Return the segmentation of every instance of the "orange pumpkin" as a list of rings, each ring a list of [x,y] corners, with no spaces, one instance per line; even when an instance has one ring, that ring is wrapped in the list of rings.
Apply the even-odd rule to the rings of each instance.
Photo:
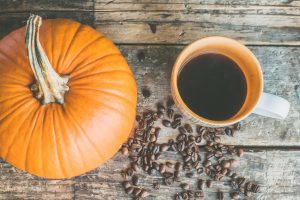
[[[40,16],[31,16],[27,23],[27,28],[23,27],[9,34],[0,41],[0,156],[5,160],[18,168],[38,176],[50,178],[65,178],[79,175],[95,168],[105,162],[115,154],[124,141],[128,138],[134,122],[137,95],[135,79],[129,67],[122,55],[112,42],[100,33],[89,27],[68,19],[62,19],[44,20],[42,26]]]

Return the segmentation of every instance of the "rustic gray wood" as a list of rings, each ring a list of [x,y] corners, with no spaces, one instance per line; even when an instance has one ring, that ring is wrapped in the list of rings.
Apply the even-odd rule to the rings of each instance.
[[[235,169],[238,173],[262,185],[262,191],[250,199],[269,200],[291,200],[300,199],[300,102],[297,97],[295,86],[300,84],[300,0],[294,0],[178,0],[84,0],[65,1],[49,0],[1,0],[0,5],[0,38],[15,29],[24,25],[30,13],[39,14],[44,18],[70,18],[92,26],[104,33],[120,46],[119,47],[132,68],[138,84],[138,111],[148,108],[153,109],[156,102],[160,100],[165,100],[170,94],[169,79],[173,64],[178,54],[186,44],[199,38],[211,35],[222,35],[234,38],[248,45],[261,63],[265,80],[265,91],[282,96],[291,102],[291,112],[286,120],[280,121],[252,115],[243,121],[244,125],[235,138],[223,137],[222,141],[226,143],[245,147],[246,151],[245,156],[238,159],[240,165]],[[115,157],[99,168],[80,176],[65,180],[48,180],[33,176],[17,169],[4,161],[0,160],[0,199],[92,199],[115,200],[132,199],[122,191],[120,183],[123,180],[120,175],[120,170],[127,166],[130,161],[118,153]],[[180,188],[176,184],[170,187],[163,186],[159,191],[153,191],[150,187],[153,181],[160,180],[159,176],[149,176],[139,172],[143,178],[142,185],[150,189],[151,196],[147,199],[156,199],[160,200],[171,199],[170,193],[180,192]],[[224,198],[229,199],[228,193],[230,188],[226,179],[222,182],[214,183],[215,187],[206,191],[207,199],[216,199],[216,192],[219,188],[226,193]],[[176,136],[176,131],[164,128],[159,141],[165,141]],[[150,88],[152,94],[148,99],[142,96],[141,91],[143,87]],[[168,160],[177,160],[181,158],[173,153],[165,153],[164,158]],[[139,60],[137,54],[142,51],[145,56],[145,60]],[[196,177],[190,181],[191,188],[195,188]],[[156,32],[152,31],[149,24],[155,24]]]

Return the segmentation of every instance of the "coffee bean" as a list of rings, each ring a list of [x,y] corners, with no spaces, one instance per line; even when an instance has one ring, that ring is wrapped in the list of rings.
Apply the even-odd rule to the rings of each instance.
[[[174,129],[175,129],[181,125],[181,121],[174,121],[171,123],[171,127]]]
[[[241,123],[237,123],[233,125],[233,129],[236,130],[240,130],[241,126]]]
[[[251,196],[251,192],[249,191],[245,191],[244,193],[246,197],[250,197]]]
[[[178,143],[177,148],[179,152],[183,152],[185,148],[185,143],[186,142],[182,141]]]
[[[252,187],[252,192],[256,193],[259,192],[260,192],[260,186],[258,185],[253,184]]]
[[[148,196],[149,196],[149,194],[146,190],[142,189],[143,190],[139,193],[139,197],[144,198]]]
[[[145,98],[149,98],[151,95],[151,91],[147,88],[143,88],[142,90],[142,94]]]
[[[162,123],[165,127],[171,127],[171,122],[168,120],[163,120]]]
[[[206,182],[206,186],[209,188],[211,188],[212,185],[212,181],[211,180],[207,180]]]
[[[139,168],[137,163],[136,162],[132,162],[131,164],[131,168],[135,171],[138,171]]]
[[[140,115],[136,115],[136,121],[139,122],[141,121],[142,117]]]
[[[174,181],[175,180],[171,177],[169,178],[164,178],[163,181],[166,186],[167,186],[171,185]]]
[[[184,141],[185,140],[187,136],[184,134],[179,134],[176,139],[178,141]]]
[[[126,194],[132,194],[134,190],[134,188],[133,187],[129,187],[125,189]]]
[[[184,200],[188,200],[189,198],[189,196],[187,192],[183,192],[181,195],[182,199]]]
[[[174,117],[174,121],[181,121],[183,117],[181,117],[183,116],[179,114],[175,114]]]
[[[232,136],[232,129],[228,127],[226,127],[225,130],[225,134],[229,136]]]
[[[230,161],[226,160],[223,160],[221,163],[223,168],[227,168],[226,169],[230,167]]]
[[[214,140],[213,138],[214,142],[219,143],[221,142],[221,138],[219,137],[214,137]]]
[[[179,171],[175,170],[174,172],[174,176],[175,178],[179,178]]]
[[[177,193],[174,198],[174,200],[181,200],[181,195],[178,193]]]
[[[122,147],[121,151],[123,155],[127,156],[128,154],[128,148],[126,147]]]
[[[180,185],[182,189],[187,190],[189,189],[189,185],[187,183],[183,183]]]
[[[164,164],[160,164],[159,167],[159,172],[163,174],[165,172],[166,168]]]
[[[170,118],[168,119],[173,119],[174,111],[173,109],[169,108],[167,110],[167,116]]]
[[[195,139],[196,144],[197,143],[201,143],[202,139],[202,137],[201,136],[197,136]]]
[[[193,131],[193,130],[190,124],[185,124],[184,128],[185,128],[188,133],[192,133]]]
[[[234,173],[231,175],[231,179],[232,177],[233,179],[237,177],[237,175],[238,174]]]
[[[244,150],[242,148],[238,148],[237,150],[237,154],[240,158],[241,157],[244,155]]]
[[[210,160],[206,160],[205,162],[204,160],[203,166],[206,167],[210,166],[212,164]]]
[[[164,143],[160,145],[160,151],[163,152],[167,151],[169,148],[169,144],[168,143]]]
[[[187,131],[186,130],[184,127],[180,126],[178,129],[181,134],[186,134]]]
[[[219,191],[218,194],[218,200],[224,200],[224,195],[222,191]]]
[[[166,109],[162,104],[158,104],[157,107],[157,111],[164,113],[165,113]]]
[[[188,172],[187,174],[186,172],[186,177],[191,178],[193,177],[193,172]]]
[[[198,181],[198,188],[199,190],[203,190],[204,186],[204,180],[200,179]]]
[[[156,182],[154,184],[153,182],[153,187],[155,190],[159,190],[160,188],[160,183]]]
[[[231,198],[235,200],[238,199],[239,199],[239,194],[237,192],[233,192],[232,194],[231,192]]]
[[[167,161],[166,164],[166,166],[170,168],[174,168],[174,163]]]
[[[178,171],[179,171],[181,167],[181,163],[180,162],[176,162],[175,166],[175,170]]]
[[[140,194],[142,190],[139,188],[134,188],[133,192],[131,193],[135,196],[139,196],[139,194]]]
[[[160,119],[162,119],[164,115],[164,113],[160,111],[157,112],[157,117]]]
[[[138,185],[139,181],[139,177],[137,175],[133,175],[132,178],[132,184],[136,186]]]
[[[155,160],[158,160],[160,158],[161,154],[162,153],[158,153],[156,154],[155,155]]]
[[[122,184],[125,189],[129,188],[131,185],[129,182],[130,181],[124,181]]]
[[[156,140],[156,136],[153,134],[151,135],[149,140],[151,141],[149,142],[155,142]]]
[[[237,164],[237,160],[233,159],[228,160],[230,161],[231,166],[236,166]]]
[[[202,191],[199,191],[195,192],[195,197],[199,198],[200,196],[201,198],[204,197],[204,192]]]
[[[214,154],[215,157],[219,158],[223,156],[223,153],[220,151],[216,151]]]
[[[211,153],[207,153],[206,155],[206,159],[209,160],[213,158],[214,156],[214,154],[210,152]]]

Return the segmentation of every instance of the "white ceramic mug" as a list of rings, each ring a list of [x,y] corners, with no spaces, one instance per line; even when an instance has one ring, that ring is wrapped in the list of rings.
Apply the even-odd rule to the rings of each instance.
[[[171,90],[174,101],[178,108],[187,116],[191,119],[205,126],[215,127],[231,125],[242,120],[252,113],[274,118],[279,119],[284,119],[287,115],[291,104],[286,100],[277,96],[263,92],[263,74],[259,62],[250,50],[242,44],[234,40],[224,37],[214,36],[201,39],[194,42],[187,46],[179,55],[174,65],[171,77]],[[236,62],[245,75],[247,87],[247,91],[246,98],[240,110],[235,115],[228,119],[219,121],[204,118],[192,111],[185,103],[182,99],[178,91],[177,80],[184,65],[187,61],[196,56],[208,52],[221,54],[231,59]]]

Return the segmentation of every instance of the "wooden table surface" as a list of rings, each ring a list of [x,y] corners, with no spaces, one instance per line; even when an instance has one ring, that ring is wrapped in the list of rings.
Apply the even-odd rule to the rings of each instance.
[[[97,30],[103,32],[117,44],[132,68],[138,84],[138,111],[147,108],[152,108],[156,101],[167,98],[170,93],[169,81],[171,69],[176,57],[185,45],[197,39],[212,35],[221,35],[236,39],[247,45],[254,53],[260,62],[264,73],[265,84],[264,91],[282,96],[291,102],[291,110],[286,120],[281,121],[253,115],[244,121],[244,125],[236,138],[223,137],[223,141],[227,144],[232,144],[244,147],[246,152],[244,157],[238,159],[240,165],[236,167],[236,171],[248,178],[262,185],[261,192],[250,199],[287,200],[295,200],[300,199],[300,101],[297,97],[295,86],[300,85],[300,0],[294,0],[119,0],[69,0],[65,1],[51,0],[0,0],[0,38],[16,28],[24,25],[30,13],[38,14],[46,18],[70,18],[92,26]],[[128,165],[128,159],[118,153],[115,157],[102,166],[86,174],[67,180],[48,180],[33,176],[17,169],[4,161],[0,161],[0,199],[121,199],[128,199],[121,186],[120,170]],[[148,199],[170,199],[170,193],[180,192],[180,187],[170,187],[162,186],[159,191],[154,191]],[[213,183],[225,192],[225,198],[229,199],[228,192],[230,188],[227,181]],[[153,181],[160,178],[143,175],[142,184],[150,187]],[[216,199],[216,187],[206,190],[207,199]],[[153,94],[148,98],[144,98],[141,93],[142,87],[149,87]],[[164,131],[160,141],[166,140],[172,136],[172,131]],[[137,59],[141,51],[145,54],[145,59]],[[170,159],[177,156],[170,154]]]

